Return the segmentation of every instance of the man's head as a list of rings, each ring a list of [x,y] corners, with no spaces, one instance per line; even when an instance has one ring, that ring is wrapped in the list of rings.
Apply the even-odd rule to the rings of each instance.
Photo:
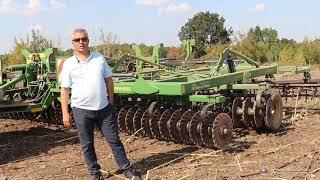
[[[76,52],[80,53],[84,53],[88,51],[89,49],[88,47],[89,43],[89,39],[88,34],[86,30],[82,28],[77,28],[73,30],[72,35],[72,44],[75,51]]]

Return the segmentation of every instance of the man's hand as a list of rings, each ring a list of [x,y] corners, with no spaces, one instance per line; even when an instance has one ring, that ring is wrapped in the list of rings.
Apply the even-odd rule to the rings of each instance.
[[[108,98],[109,104],[110,102],[113,106],[115,102],[114,101],[114,88],[113,81],[111,77],[107,78],[105,78],[105,82],[107,87]]]
[[[70,114],[68,113],[63,113],[63,123],[65,127],[70,128],[72,127],[72,121],[70,117]]]
[[[63,118],[63,122],[64,126],[70,128],[72,126],[72,122],[70,116],[68,106],[70,88],[63,88],[62,86],[61,91],[61,96],[60,94],[61,102],[61,106]]]

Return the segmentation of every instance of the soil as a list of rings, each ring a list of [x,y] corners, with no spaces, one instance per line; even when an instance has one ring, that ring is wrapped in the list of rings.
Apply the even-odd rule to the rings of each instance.
[[[306,100],[302,98],[298,99],[292,98],[284,102],[284,107],[285,116],[280,130],[276,132],[258,132],[254,130],[245,130],[235,129],[232,143],[224,150],[218,150],[178,144],[142,137],[121,134],[121,138],[133,167],[141,173],[143,178],[156,179],[183,179],[187,180],[194,179],[320,179],[320,97]],[[1,119],[0,124],[0,179],[90,179],[84,161],[77,137],[76,130],[55,126],[40,122],[24,120]],[[110,179],[121,179],[117,173],[117,168],[109,147],[100,133],[96,131],[95,144],[98,158],[103,170],[111,172]]]

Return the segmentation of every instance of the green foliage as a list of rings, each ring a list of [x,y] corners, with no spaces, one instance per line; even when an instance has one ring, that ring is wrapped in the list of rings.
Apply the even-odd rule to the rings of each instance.
[[[5,62],[8,62],[9,55],[7,54],[3,54],[5,55],[0,55],[0,59],[3,65]]]
[[[240,41],[237,42],[235,47],[238,48],[236,49],[251,58],[259,62],[263,63],[268,62],[272,62],[280,60],[280,50],[279,45],[280,40],[279,40],[277,31],[274,29],[270,28],[266,28],[262,29],[258,26],[254,27],[256,28],[250,28],[250,29],[247,34],[241,37]]]
[[[197,14],[184,25],[179,33],[179,38],[183,40],[191,38],[196,38],[196,44],[195,51],[191,58],[200,58],[205,60],[212,59],[219,59],[220,54],[226,47],[231,47],[243,54],[261,63],[269,63],[276,62],[279,64],[300,65],[306,62],[312,64],[320,64],[320,39],[311,40],[306,38],[301,44],[292,39],[283,38],[279,39],[277,30],[270,28],[262,28],[258,26],[252,28],[244,34],[239,34],[238,38],[230,46],[230,41],[231,29],[227,30],[224,26],[224,18],[215,13],[206,12],[202,12]],[[24,39],[14,39],[15,46],[9,54],[5,55],[0,55],[0,58],[4,66],[15,64],[21,64],[25,63],[25,59],[21,54],[21,50],[26,48],[31,52],[40,52],[48,48],[52,47],[53,42],[47,38],[41,35],[39,31],[32,30],[31,35]],[[101,29],[97,43],[90,47],[93,50],[102,53],[111,63],[125,53],[135,53],[128,43],[119,43],[118,36],[112,33],[105,33]],[[185,49],[181,46],[179,47],[164,47],[160,56],[169,58],[184,59],[186,55]],[[139,44],[142,55],[147,57],[152,55],[153,50],[153,46],[149,46],[144,44]],[[58,50],[57,56],[73,56],[73,49],[68,49],[64,51]]]
[[[213,45],[219,43],[225,44],[230,42],[230,36],[233,32],[231,28],[228,31],[224,25],[225,21],[223,17],[216,13],[212,13],[208,12],[202,12],[198,13],[192,18],[182,27],[178,35],[181,41],[189,39],[195,39],[197,44],[195,52],[197,57],[205,55],[205,47]]]
[[[257,37],[249,34],[249,33],[245,36],[241,37],[241,38],[236,44],[235,42],[234,48],[241,53],[256,61],[263,63],[268,61],[267,52],[267,46],[263,43],[261,43],[257,42]]]
[[[14,48],[8,56],[8,57],[4,62],[3,60],[3,65],[4,67],[15,64],[22,64],[26,63],[25,58],[22,56],[21,51],[23,49],[28,48],[28,44],[27,44],[22,40],[21,39],[19,43],[19,41],[15,39],[15,46]]]
[[[129,51],[126,50],[130,49],[129,45],[127,44],[125,44],[121,45],[120,43],[117,35],[111,32],[107,33],[106,34],[102,28],[100,31],[100,34],[98,38],[97,45],[93,46],[92,47],[91,49],[95,51],[99,52],[105,56],[106,57],[111,58],[115,58],[119,57],[124,53]]]
[[[206,60],[218,60],[220,58],[220,54],[224,51],[224,49],[228,48],[230,46],[227,44],[223,44],[219,43],[211,46],[206,47],[205,52],[206,50],[206,55],[201,57],[201,59]]]
[[[27,36],[27,39],[25,43],[27,44],[27,48],[29,51],[30,52],[34,52],[36,53],[41,52],[46,49],[53,47],[53,42],[42,35],[39,30],[36,30],[32,29],[31,32],[31,41]],[[23,40],[20,41],[23,42]]]
[[[318,39],[317,39],[313,41],[309,41],[307,38],[303,43],[303,51],[304,57],[307,63],[309,64],[310,63],[315,64],[320,64],[320,40]]]
[[[63,51],[59,49],[58,48],[58,53],[57,51],[56,56],[60,56],[71,57],[73,55],[74,51],[74,50],[70,48],[71,49],[66,49],[68,50]]]
[[[12,65],[15,64],[22,64],[26,63],[25,60],[26,59],[22,56],[21,51],[23,49],[27,49],[31,52],[41,52],[46,49],[54,46],[53,45],[52,41],[40,34],[39,30],[31,30],[31,40],[28,35],[27,38],[18,40],[15,37],[14,41],[15,45],[13,49],[10,54],[9,54],[7,59],[3,61],[3,65],[6,66]]]

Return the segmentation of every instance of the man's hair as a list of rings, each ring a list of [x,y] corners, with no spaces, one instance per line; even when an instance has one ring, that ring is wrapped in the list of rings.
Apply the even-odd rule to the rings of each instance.
[[[89,38],[88,35],[88,33],[86,29],[82,28],[77,28],[72,31],[72,35],[74,35],[76,33],[85,33],[86,37]]]

